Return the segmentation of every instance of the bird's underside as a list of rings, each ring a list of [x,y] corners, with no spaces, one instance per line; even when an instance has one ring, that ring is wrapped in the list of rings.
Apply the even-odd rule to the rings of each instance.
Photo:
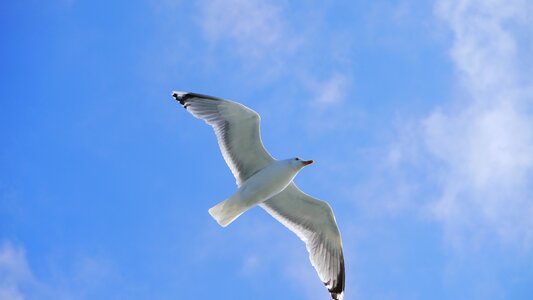
[[[292,181],[287,187],[274,196],[259,204],[265,210],[304,241],[312,264],[331,295],[332,299],[342,300],[344,296],[345,280],[345,272],[341,238],[332,209],[327,203],[312,197],[302,192]],[[267,151],[262,144],[260,133],[260,117],[256,112],[241,104],[223,99],[194,93],[182,92],[173,92],[172,96],[195,117],[203,120],[214,129],[220,149],[225,160],[236,179],[237,186],[241,187],[245,181],[263,169],[277,162]]]

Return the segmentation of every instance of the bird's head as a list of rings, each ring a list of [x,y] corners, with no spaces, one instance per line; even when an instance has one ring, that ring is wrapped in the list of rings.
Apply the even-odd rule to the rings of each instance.
[[[313,163],[315,161],[311,160],[307,160],[307,161],[301,159],[297,157],[295,158],[290,159],[291,164],[296,167],[299,168],[303,168],[303,167]]]

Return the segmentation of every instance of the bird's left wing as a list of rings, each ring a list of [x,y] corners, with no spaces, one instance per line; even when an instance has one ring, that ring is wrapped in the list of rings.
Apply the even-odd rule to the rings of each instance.
[[[333,299],[342,300],[344,295],[345,279],[344,261],[341,237],[332,210],[328,204],[304,193],[292,182],[285,190],[268,200],[259,205],[304,241],[308,250],[310,260],[322,281],[328,289]]]
[[[247,179],[260,170],[269,164],[274,160],[264,147],[261,140],[260,131],[260,117],[255,111],[239,103],[210,96],[186,92],[173,92],[172,96],[178,101],[194,116],[205,121],[208,124],[212,126],[215,132],[221,152],[226,162],[233,174],[239,186]]]

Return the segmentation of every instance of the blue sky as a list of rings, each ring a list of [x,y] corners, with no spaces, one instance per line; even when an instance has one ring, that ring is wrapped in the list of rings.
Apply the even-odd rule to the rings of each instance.
[[[296,180],[304,191],[329,202],[334,209],[344,242],[347,271],[346,299],[529,299],[533,293],[533,68],[533,5],[527,0],[345,1],[306,2],[241,0],[103,2],[78,0],[22,1],[0,3],[0,102],[0,299],[328,299],[328,295],[308,261],[304,245],[294,235],[260,209],[253,209],[223,230],[208,216],[207,209],[235,191],[234,181],[219,152],[211,129],[185,112],[170,96],[172,89],[194,91],[239,101],[261,113],[264,144],[277,159],[297,156],[317,162],[299,174]]]

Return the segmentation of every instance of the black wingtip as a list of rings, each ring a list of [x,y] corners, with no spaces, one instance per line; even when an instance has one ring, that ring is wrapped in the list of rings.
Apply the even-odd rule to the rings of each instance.
[[[179,94],[177,92],[173,92],[172,95],[173,98],[175,98],[175,100],[179,101]]]
[[[186,108],[187,108],[188,104],[187,105],[187,100],[191,98],[200,98],[205,99],[214,100],[218,101],[222,99],[211,96],[196,93],[188,92],[183,92],[173,91],[172,93],[172,97],[182,105]]]
[[[345,272],[344,257],[342,253],[341,252],[340,259],[340,268],[339,273],[337,277],[337,279],[334,283],[334,286],[327,290],[331,293],[332,299],[338,299],[338,295],[340,295],[344,292],[345,286]],[[329,282],[325,284],[329,284]]]
[[[183,92],[179,92],[173,91],[172,96],[172,97],[182,105],[185,107],[185,102],[188,97],[188,96],[190,93]]]

